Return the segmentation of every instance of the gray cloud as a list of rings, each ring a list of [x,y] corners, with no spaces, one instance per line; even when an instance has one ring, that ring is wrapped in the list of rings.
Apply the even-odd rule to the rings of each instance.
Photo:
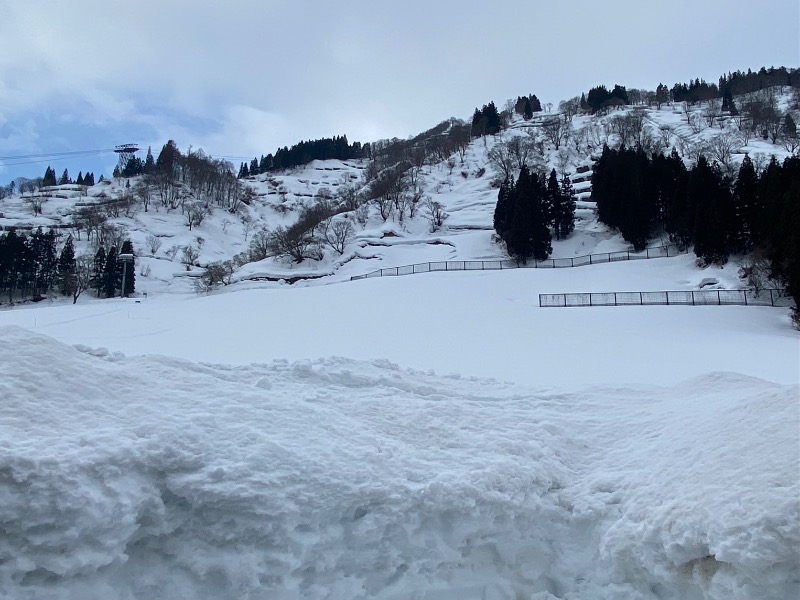
[[[476,105],[534,92],[544,101],[558,102],[600,83],[652,88],[698,77],[714,81],[724,71],[774,65],[798,66],[798,9],[797,0],[773,0],[757,3],[735,0],[688,1],[615,0],[603,3],[580,0],[558,3],[505,0],[493,2],[437,0],[407,2],[243,0],[228,2],[142,0],[126,3],[91,0],[52,1],[0,0],[0,127],[7,127],[0,144],[19,144],[19,131],[38,135],[38,144],[45,144],[49,132],[25,126],[34,114],[60,114],[77,124],[103,125],[112,137],[139,134],[137,141],[162,144],[168,136],[218,154],[254,155],[307,138],[346,133],[352,140],[411,135],[451,116],[468,117]]]

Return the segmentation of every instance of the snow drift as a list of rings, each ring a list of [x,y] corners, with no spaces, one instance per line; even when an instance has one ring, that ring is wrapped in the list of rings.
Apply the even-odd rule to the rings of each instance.
[[[578,391],[547,390],[405,370],[386,362],[337,359],[233,367],[195,363],[159,356],[132,357],[63,344],[15,327],[0,327],[0,594],[7,598],[111,599],[340,598],[724,599],[795,598],[800,592],[798,388],[727,373],[708,374],[674,387],[603,388]]]

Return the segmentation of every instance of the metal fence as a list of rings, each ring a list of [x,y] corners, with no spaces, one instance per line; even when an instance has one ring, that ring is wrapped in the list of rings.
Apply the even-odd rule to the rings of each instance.
[[[498,270],[506,269],[527,268],[565,268],[621,261],[670,257],[688,253],[688,250],[681,250],[674,246],[662,246],[646,249],[640,253],[625,251],[587,255],[577,257],[548,259],[541,261],[530,260],[525,263],[517,260],[457,261],[445,261],[421,263],[391,268],[380,269],[363,275],[351,276],[350,281],[377,277],[394,276],[443,271]]]
[[[691,305],[695,306],[710,305],[778,306],[788,307],[793,305],[792,299],[777,289],[768,289],[759,291],[739,290],[662,291],[640,292],[563,293],[559,294],[539,294],[539,307],[625,306],[636,305]]]

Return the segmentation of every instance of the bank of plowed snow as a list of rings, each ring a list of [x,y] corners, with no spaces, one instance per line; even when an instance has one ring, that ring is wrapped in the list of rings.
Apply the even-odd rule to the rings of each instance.
[[[727,373],[711,373],[671,387],[642,386],[552,390],[405,370],[387,362],[334,359],[241,366],[210,365],[157,356],[130,357],[69,346],[16,327],[0,328],[0,596],[10,598],[117,599],[471,598],[592,599],[794,599],[800,591],[798,387]]]

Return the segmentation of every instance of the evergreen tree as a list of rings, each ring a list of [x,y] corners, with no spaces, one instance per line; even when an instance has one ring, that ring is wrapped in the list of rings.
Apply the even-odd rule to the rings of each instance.
[[[155,172],[156,168],[155,161],[150,146],[148,146],[146,157],[143,168],[143,172],[146,174],[151,174]]]
[[[674,222],[678,189],[680,178],[685,176],[686,169],[682,159],[674,148],[669,156],[658,153],[653,156],[651,175],[656,187],[654,228],[663,228],[668,234],[676,230]]]
[[[655,100],[658,108],[660,109],[661,105],[669,101],[669,91],[666,85],[659,84],[656,89]]]
[[[513,209],[514,185],[513,181],[505,180],[501,185],[498,194],[498,200],[495,208],[493,220],[494,229],[503,240],[507,234],[508,226]]]
[[[558,206],[554,209],[554,227],[556,235],[556,239],[564,239],[574,231],[576,200],[575,194],[569,176],[565,173],[560,181],[559,200]]]
[[[144,172],[144,165],[141,159],[135,156],[127,161],[121,173],[121,177],[134,177],[140,175]]]
[[[101,277],[103,292],[106,298],[112,298],[116,296],[116,292],[121,286],[121,270],[119,269],[117,257],[117,248],[112,246],[109,250],[106,256],[106,260]]]
[[[259,172],[259,163],[258,159],[254,157],[250,163],[249,171],[250,175],[257,175]]]
[[[592,183],[592,196],[596,203],[599,221],[615,229],[619,224],[617,200],[613,187],[614,179],[618,170],[617,165],[617,152],[604,144],[600,158],[593,166]]]
[[[730,191],[723,181],[719,171],[710,165],[705,157],[701,155],[696,166],[691,172],[689,193],[691,198],[690,203],[696,207],[694,236],[695,254],[707,263],[725,264],[729,256],[730,237],[734,221],[734,209]]]
[[[734,209],[731,242],[731,251],[735,254],[743,254],[752,250],[758,236],[758,224],[760,208],[758,197],[758,177],[751,159],[746,154],[739,169],[737,180],[734,185],[733,196]]]
[[[548,216],[546,206],[546,192],[542,183],[537,175],[529,171],[527,167],[523,165],[514,189],[513,212],[512,218],[507,227],[506,243],[509,254],[525,263],[529,257],[533,256],[535,260],[541,261],[547,258],[552,250],[551,245],[551,236],[548,224]]]
[[[70,296],[75,292],[77,285],[77,264],[75,255],[73,239],[71,235],[67,239],[60,254],[58,264],[59,289],[62,295]]]
[[[498,111],[493,101],[484,107],[482,113],[486,120],[486,135],[492,135],[497,134],[501,130],[502,122]]]
[[[59,180],[58,185],[63,185],[72,183],[72,181],[69,176],[68,169],[65,168],[60,179]]]
[[[547,221],[549,225],[554,226],[556,217],[556,213],[560,204],[560,188],[559,183],[555,169],[553,167],[547,180],[547,188],[545,196]],[[560,239],[556,233],[556,239]]]
[[[106,252],[104,246],[101,244],[97,251],[93,261],[91,283],[92,288],[95,289],[97,297],[100,297],[103,290],[103,277],[106,261]]]
[[[55,171],[49,165],[46,170],[45,174],[43,178],[42,184],[44,187],[48,187],[57,185]]]
[[[156,161],[156,170],[170,180],[176,179],[178,160],[181,155],[174,140],[169,140],[162,148]]]
[[[128,262],[119,260],[118,275],[121,282],[124,278],[125,288],[122,292],[124,297],[128,297],[135,294],[135,255],[132,243],[127,239],[122,245],[120,254],[126,254],[134,256],[134,261]],[[125,273],[123,278],[123,269],[128,269]]]
[[[75,181],[76,184],[79,185],[84,185],[84,178],[81,171]]]
[[[523,110],[523,118],[526,120],[530,120],[533,115],[533,111],[530,99],[526,99],[525,104]]]
[[[622,194],[622,211],[623,219],[620,225],[620,230],[625,240],[631,243],[636,251],[645,249],[654,229],[654,223],[657,212],[657,190],[650,172],[651,168],[649,159],[643,150],[629,150],[621,152],[624,162],[628,165],[625,169],[627,176],[627,183]]]

